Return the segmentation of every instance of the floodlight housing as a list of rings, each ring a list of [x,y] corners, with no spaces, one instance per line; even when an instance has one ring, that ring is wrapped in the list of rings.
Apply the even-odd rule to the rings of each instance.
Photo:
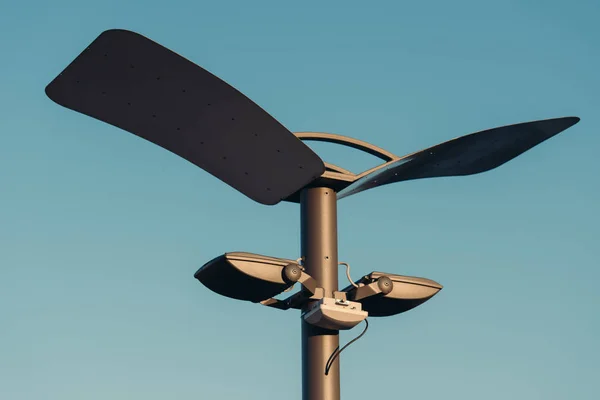
[[[230,298],[254,302],[260,302],[277,295],[291,287],[295,282],[284,275],[284,268],[289,265],[295,266],[299,265],[295,261],[286,259],[278,258],[243,252],[230,252],[215,258],[204,265],[193,276],[208,288],[217,293]]]
[[[395,315],[408,311],[422,304],[437,294],[444,286],[432,280],[423,278],[390,274],[381,272],[372,272],[356,282],[359,287],[351,286],[346,287],[343,291],[346,292],[349,300],[361,302],[363,310],[367,311],[371,317],[379,317]]]

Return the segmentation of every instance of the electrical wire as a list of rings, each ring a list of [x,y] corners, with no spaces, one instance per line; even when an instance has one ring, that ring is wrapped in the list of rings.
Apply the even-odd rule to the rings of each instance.
[[[369,326],[367,319],[364,320],[364,321],[366,325],[362,333],[342,347],[340,351],[339,346],[338,346],[331,355],[328,360],[325,367],[325,375],[328,375],[329,371],[333,364],[335,360],[340,354],[340,353],[350,345],[362,337],[366,332]]]
[[[348,263],[344,262],[339,262],[338,265],[342,265],[346,266],[346,275],[348,279],[351,284],[352,285],[357,288],[360,287],[351,279],[350,274],[350,267]]]

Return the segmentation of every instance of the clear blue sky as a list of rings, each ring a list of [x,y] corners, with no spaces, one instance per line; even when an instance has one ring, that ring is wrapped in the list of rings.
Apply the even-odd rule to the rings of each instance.
[[[446,286],[437,297],[415,310],[396,317],[371,320],[371,330],[342,355],[342,393],[345,400],[372,397],[373,385],[390,385],[397,391],[389,398],[424,399],[597,399],[600,349],[599,230],[600,181],[599,176],[600,6],[597,1],[284,2],[280,1],[31,1],[0,4],[0,349],[0,398],[8,400],[183,399],[300,399],[300,316],[220,297],[193,280],[193,273],[206,261],[226,251],[246,251],[290,258],[299,257],[299,207],[288,203],[272,207],[258,205],[191,164],[124,131],[60,107],[45,97],[44,88],[102,30],[118,27],[137,31],[189,58],[237,87],[293,131],[311,130],[338,133],[366,140],[401,155],[481,129],[531,120],[573,115],[583,118],[578,125],[498,169],[471,177],[430,179],[385,186],[339,202],[340,260],[350,262],[354,278],[374,270],[431,278]],[[315,148],[328,160],[356,171],[373,165],[374,159],[326,145]],[[344,343],[359,332],[342,333]]]

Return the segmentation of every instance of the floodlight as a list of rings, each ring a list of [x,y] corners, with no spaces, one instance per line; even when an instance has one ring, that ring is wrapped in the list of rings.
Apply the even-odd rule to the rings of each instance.
[[[389,316],[402,313],[412,309],[420,305],[434,296],[444,287],[433,280],[422,278],[398,275],[380,272],[373,272],[356,281],[357,287],[351,285],[342,290],[347,293],[348,299],[361,303],[364,310],[368,312],[370,316],[376,317]]]
[[[243,252],[230,252],[215,258],[204,265],[193,276],[214,292],[230,298],[255,302],[260,302],[280,294],[292,286],[299,278],[301,274],[301,269],[296,261]],[[286,265],[291,267],[286,269]]]

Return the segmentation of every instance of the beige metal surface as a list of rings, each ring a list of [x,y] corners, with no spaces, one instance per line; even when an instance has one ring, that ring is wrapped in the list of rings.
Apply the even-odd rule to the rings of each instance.
[[[301,195],[301,246],[305,269],[316,281],[318,286],[323,288],[325,292],[325,297],[333,297],[333,293],[338,290],[337,218],[337,203],[336,194],[332,189],[320,187],[305,189]],[[326,330],[309,324],[301,319],[302,329],[302,344],[303,400],[340,400],[340,380],[339,359],[334,363],[330,370],[328,375],[325,375],[325,366],[330,356],[339,346],[339,331]]]

